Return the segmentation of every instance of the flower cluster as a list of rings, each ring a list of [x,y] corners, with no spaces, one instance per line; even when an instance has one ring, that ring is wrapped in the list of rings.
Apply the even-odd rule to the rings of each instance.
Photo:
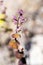
[[[18,25],[20,22],[20,24],[25,22],[25,17],[22,15],[24,15],[24,11],[22,9],[18,11],[18,17],[14,16],[13,19],[15,24],[17,24],[18,21]]]

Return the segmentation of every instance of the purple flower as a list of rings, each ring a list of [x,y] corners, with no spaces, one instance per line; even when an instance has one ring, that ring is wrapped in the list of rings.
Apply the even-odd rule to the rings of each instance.
[[[24,14],[23,10],[19,10],[18,12],[20,16],[23,16],[23,12]]]
[[[23,17],[24,16],[20,17],[20,22],[23,23],[25,22],[25,18]]]
[[[16,16],[13,17],[14,23],[18,23],[16,22],[18,21]]]
[[[16,22],[17,20],[16,16],[15,15],[13,18]]]

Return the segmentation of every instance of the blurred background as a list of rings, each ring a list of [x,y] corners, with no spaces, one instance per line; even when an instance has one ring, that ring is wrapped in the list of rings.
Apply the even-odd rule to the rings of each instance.
[[[19,30],[22,30],[18,32],[21,36],[21,38],[17,38],[17,40],[21,43],[19,44],[23,47],[21,48],[24,48],[24,54],[26,58],[27,65],[43,65],[43,0],[0,0],[0,65],[18,65],[17,61],[18,63],[18,60],[15,56],[14,49],[9,49],[9,43],[11,40],[15,40],[12,38],[12,34],[16,33],[16,30],[17,26],[14,22],[13,18],[14,16],[18,17],[18,14],[17,14],[20,9],[21,11],[21,8],[24,12],[24,16],[23,17],[25,18],[24,22],[25,20],[27,21],[22,24],[19,24]]]

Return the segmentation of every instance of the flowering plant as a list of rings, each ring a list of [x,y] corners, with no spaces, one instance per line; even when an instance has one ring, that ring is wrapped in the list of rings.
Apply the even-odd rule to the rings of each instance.
[[[17,16],[15,16],[13,17],[14,23],[15,24],[17,25],[17,29],[19,29],[21,25],[25,22],[26,22],[26,18],[24,16],[24,12],[21,8],[21,10],[18,10],[17,14],[19,15]]]

